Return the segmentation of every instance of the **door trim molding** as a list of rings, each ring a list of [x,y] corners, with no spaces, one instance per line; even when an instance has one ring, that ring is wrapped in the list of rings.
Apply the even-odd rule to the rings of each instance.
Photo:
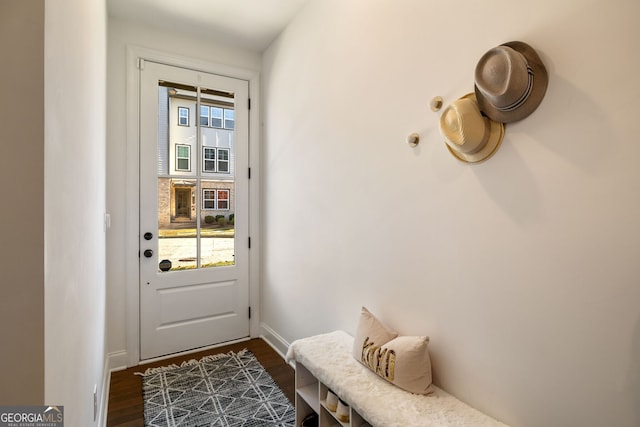
[[[174,66],[248,81],[251,106],[249,113],[249,166],[251,170],[251,178],[249,182],[249,234],[251,238],[251,247],[249,255],[249,303],[251,307],[250,337],[254,338],[260,335],[260,188],[260,161],[259,90],[259,72],[191,58],[133,45],[127,45],[126,78],[126,150],[125,237],[125,274],[126,286],[125,305],[126,349],[128,366],[137,366],[140,362],[140,337],[139,256],[139,139],[139,119],[140,85],[138,69],[138,58]]]

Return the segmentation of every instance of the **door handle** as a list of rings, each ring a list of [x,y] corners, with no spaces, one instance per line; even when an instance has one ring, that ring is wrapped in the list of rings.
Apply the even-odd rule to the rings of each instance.
[[[147,240],[151,240],[153,238],[153,234],[149,232],[146,232],[144,235],[144,239]]]
[[[153,255],[153,251],[150,249],[146,249],[144,252],[144,256],[148,258],[152,257]]]

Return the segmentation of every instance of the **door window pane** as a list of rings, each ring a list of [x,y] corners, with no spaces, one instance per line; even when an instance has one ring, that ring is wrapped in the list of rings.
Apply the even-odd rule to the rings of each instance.
[[[235,130],[225,128],[230,117],[225,111],[227,105],[232,112],[234,101],[233,94],[205,88],[192,87],[179,83],[161,82],[159,91],[158,150],[158,246],[159,273],[169,266],[168,271],[235,265],[234,193],[235,179],[233,175],[234,142]],[[190,126],[190,111],[198,112],[197,126]],[[192,161],[201,166],[192,168]]]
[[[170,270],[177,270],[192,269],[197,267],[198,251],[198,241],[195,226],[195,213],[196,179],[178,179],[161,176],[158,180],[158,257],[160,270],[162,260],[170,261]]]
[[[233,204],[232,198],[234,185],[232,182],[206,179],[201,181],[203,198],[201,215],[202,219],[201,249],[202,267],[233,265],[235,261],[235,236]]]

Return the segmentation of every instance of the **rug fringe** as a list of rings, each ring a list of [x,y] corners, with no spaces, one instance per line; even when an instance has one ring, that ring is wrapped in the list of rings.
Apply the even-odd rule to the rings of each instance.
[[[194,359],[191,359],[183,362],[179,365],[173,364],[159,367],[151,368],[146,369],[144,372],[135,372],[134,375],[145,376],[159,373],[183,367],[197,364],[203,362],[214,361],[224,357],[232,356],[236,355],[239,356],[243,356],[250,351],[246,348],[236,353],[237,352],[231,351],[227,353],[222,353],[211,355],[205,356],[198,360]]]

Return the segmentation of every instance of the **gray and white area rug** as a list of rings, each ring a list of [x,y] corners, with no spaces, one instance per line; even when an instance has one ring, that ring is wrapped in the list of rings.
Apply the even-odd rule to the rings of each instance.
[[[143,378],[144,416],[146,427],[241,427],[293,427],[295,423],[295,409],[279,387],[251,352],[246,349],[238,353],[231,352],[185,362],[180,366],[174,365],[158,368],[151,368],[141,374]]]

